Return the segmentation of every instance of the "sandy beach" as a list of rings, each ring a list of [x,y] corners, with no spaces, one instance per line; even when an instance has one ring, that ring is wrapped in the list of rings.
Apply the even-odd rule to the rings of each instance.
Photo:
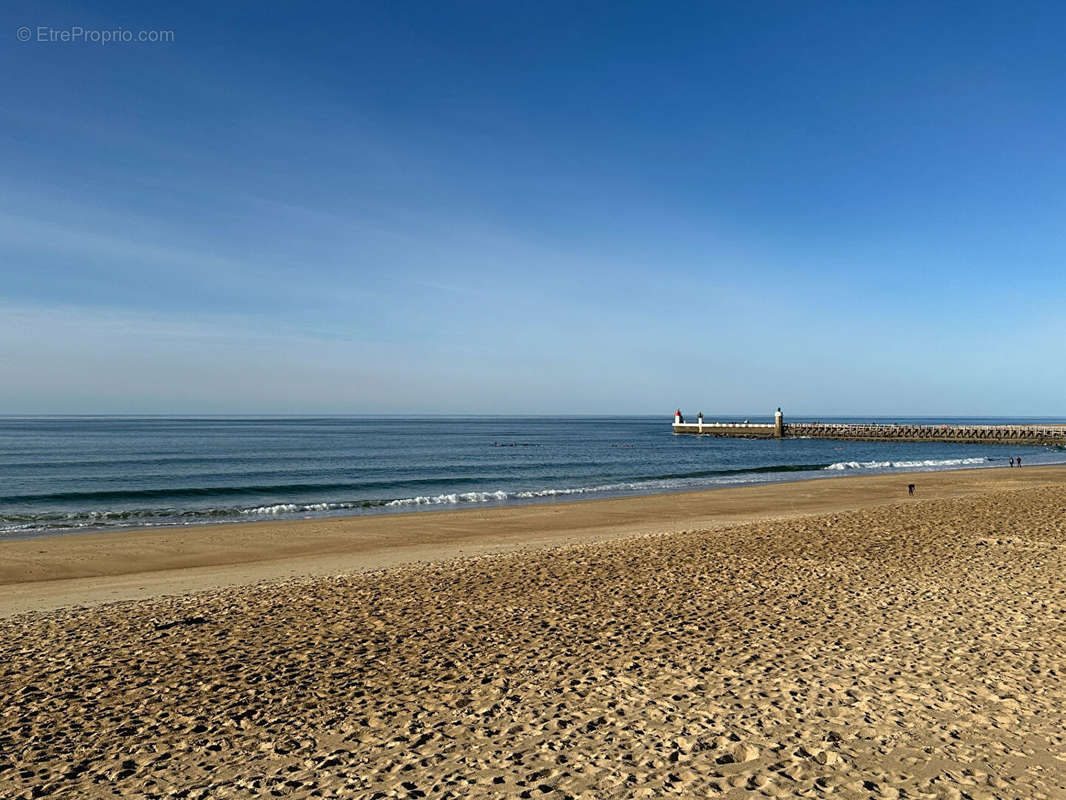
[[[510,508],[36,538],[0,543],[0,797],[580,797],[584,798],[681,797],[1066,798],[1066,591],[1066,468],[1026,468],[844,478],[713,491]]]

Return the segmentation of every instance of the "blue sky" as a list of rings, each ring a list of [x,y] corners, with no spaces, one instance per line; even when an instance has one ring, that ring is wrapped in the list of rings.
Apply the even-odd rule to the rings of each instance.
[[[318,3],[311,9],[286,3],[51,3],[5,4],[0,47],[0,413],[665,413],[678,406],[715,413],[906,414],[1065,414],[1066,94],[1065,9],[1055,4]],[[41,42],[37,30],[173,30],[172,43]]]

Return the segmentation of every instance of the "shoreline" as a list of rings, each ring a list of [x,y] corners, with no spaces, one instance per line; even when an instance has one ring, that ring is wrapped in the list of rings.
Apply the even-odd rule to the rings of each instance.
[[[531,497],[516,491],[478,491],[471,494],[507,494],[507,499],[493,501],[471,500],[444,502],[429,498],[429,502],[417,502],[418,498],[401,498],[393,500],[369,500],[364,507],[353,501],[350,507],[319,511],[287,512],[271,515],[211,519],[206,518],[193,522],[172,522],[85,526],[36,529],[16,533],[6,532],[0,537],[0,543],[5,542],[112,533],[134,533],[257,524],[281,524],[342,519],[474,510],[488,510],[604,500],[613,500],[665,495],[685,494],[853,477],[899,476],[980,469],[1007,468],[993,463],[991,458],[973,458],[961,464],[932,468],[874,472],[838,470],[831,464],[808,471],[797,469],[784,469],[774,473],[789,476],[758,481],[647,489],[618,489],[608,486],[556,489],[548,489]],[[761,474],[769,471],[764,467],[734,470],[738,474]],[[1034,467],[1066,466],[1064,462],[1034,463]],[[291,502],[280,502],[266,507],[291,505]],[[459,496],[461,492],[450,492],[440,496]]]
[[[868,462],[846,461],[804,465],[787,464],[725,469],[711,473],[720,477],[734,475],[743,476],[774,475],[760,480],[712,482],[700,485],[640,486],[641,481],[654,484],[662,479],[646,478],[633,482],[618,477],[620,483],[532,490],[498,490],[446,491],[439,495],[343,501],[325,501],[301,504],[291,500],[269,501],[262,506],[175,511],[176,516],[157,522],[82,523],[50,528],[0,529],[0,542],[114,532],[135,532],[262,523],[281,524],[299,521],[459,510],[525,507],[532,505],[698,492],[824,479],[873,475],[888,476],[959,470],[1005,468],[1006,457],[959,457],[943,460],[872,461]],[[1033,467],[1066,466],[1066,460],[1030,462]],[[182,521],[186,513],[199,517],[195,520]]]
[[[624,497],[568,499],[564,501],[486,508],[433,509],[431,513],[338,516],[295,520],[214,524],[34,537],[0,542],[0,617],[59,608],[174,595],[304,577],[329,576],[395,567],[696,529],[719,530],[741,524],[984,493],[995,490],[1066,484],[1066,464],[1015,469],[999,467],[835,477]],[[917,483],[917,496],[907,497],[906,484]]]

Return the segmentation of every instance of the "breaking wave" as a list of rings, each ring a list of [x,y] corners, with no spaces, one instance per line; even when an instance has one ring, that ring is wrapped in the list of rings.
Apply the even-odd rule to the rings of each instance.
[[[983,457],[971,457],[969,458],[939,459],[893,461],[873,461],[859,462],[855,461],[839,462],[828,465],[823,469],[840,471],[847,470],[870,469],[917,469],[969,465],[988,463],[990,459]]]
[[[412,506],[451,505],[463,503],[501,502],[510,499],[513,495],[501,490],[496,491],[482,492],[451,493],[432,496],[420,496],[409,498],[402,498],[388,501],[382,504],[386,507],[394,508]]]

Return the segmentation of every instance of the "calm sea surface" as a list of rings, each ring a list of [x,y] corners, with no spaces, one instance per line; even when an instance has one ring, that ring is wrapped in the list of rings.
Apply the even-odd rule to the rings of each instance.
[[[1026,465],[1066,462],[1066,452],[1040,447],[922,443],[865,443],[822,440],[748,440],[672,435],[669,417],[549,418],[445,417],[131,418],[107,417],[59,418],[0,417],[0,538],[85,530],[371,513],[554,501],[564,499],[686,490],[850,474],[1006,465],[1010,456],[1021,456]],[[936,419],[909,422],[1040,422],[1036,419]]]

